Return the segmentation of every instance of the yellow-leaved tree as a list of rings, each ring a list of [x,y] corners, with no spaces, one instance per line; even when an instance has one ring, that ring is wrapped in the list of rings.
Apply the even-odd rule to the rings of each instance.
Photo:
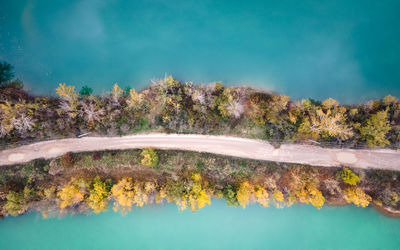
[[[110,190],[109,186],[104,182],[101,180],[99,176],[96,176],[92,182],[91,187],[89,191],[89,196],[87,200],[88,206],[93,209],[94,213],[99,213],[106,210],[107,209],[108,201],[108,197]]]
[[[133,202],[134,194],[134,185],[132,179],[133,178],[122,178],[119,182],[112,187],[111,192],[114,199],[115,200],[113,208],[114,212],[119,210],[124,214],[129,211],[130,211],[134,201]]]
[[[75,86],[68,86],[64,83],[62,84],[60,83],[58,89],[57,87],[56,92],[60,97],[63,101],[61,102],[60,107],[59,113],[64,113],[68,114],[69,117],[74,118],[78,115],[78,95],[75,90]]]
[[[150,148],[146,148],[142,150],[141,154],[142,158],[141,163],[142,164],[149,167],[153,167],[153,168],[157,166],[159,159],[157,154],[154,149]]]
[[[369,195],[365,193],[361,187],[351,187],[344,189],[344,197],[347,202],[355,204],[356,206],[367,207],[371,201],[372,199]]]
[[[247,181],[245,181],[240,184],[240,185],[236,195],[237,199],[237,200],[242,207],[245,208],[250,202],[250,198],[252,194],[252,188],[249,182]]]
[[[69,183],[65,185],[62,189],[58,191],[57,196],[59,199],[59,206],[62,210],[70,206],[76,205],[83,201],[87,192],[88,184],[84,179],[72,179]]]

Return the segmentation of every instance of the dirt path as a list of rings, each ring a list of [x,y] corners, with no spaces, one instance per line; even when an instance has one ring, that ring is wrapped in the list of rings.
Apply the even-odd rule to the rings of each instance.
[[[36,143],[12,149],[0,151],[0,165],[8,165],[18,163],[27,162],[39,158],[53,158],[61,155],[67,152],[79,152],[112,149],[129,149],[149,147],[164,149],[172,149],[205,152],[238,157],[262,160],[304,164],[318,166],[330,167],[343,165],[358,168],[370,168],[394,170],[400,171],[400,150],[363,150],[341,149],[330,149],[306,145],[282,145],[279,149],[275,149],[272,145],[264,141],[222,136],[194,135],[160,134],[149,134],[145,135],[138,135],[119,137],[90,137],[56,140]]]

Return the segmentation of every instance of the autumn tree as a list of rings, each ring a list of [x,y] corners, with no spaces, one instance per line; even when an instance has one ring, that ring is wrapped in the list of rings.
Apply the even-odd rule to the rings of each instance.
[[[113,103],[118,106],[119,104],[119,100],[122,96],[124,92],[118,85],[119,84],[115,83],[112,89],[110,94],[112,99]]]
[[[388,106],[397,104],[400,101],[397,98],[391,95],[388,95],[382,99],[382,103],[384,106]]]
[[[333,114],[331,109],[329,109],[325,112],[320,109],[316,111],[316,115],[311,117],[310,122],[310,129],[311,133],[317,134],[323,138],[333,137],[337,137],[342,140],[346,140],[354,136],[354,134],[351,128],[345,124],[345,116],[343,111],[337,111],[336,114]]]
[[[144,97],[142,93],[139,93],[134,90],[135,89],[130,89],[129,91],[129,95],[126,102],[127,102],[128,107],[133,110],[140,109],[144,101]]]
[[[82,202],[84,199],[87,192],[88,187],[88,183],[83,179],[72,179],[71,181],[58,191],[57,196],[58,197],[60,201],[59,206],[62,210],[68,207],[76,205]]]
[[[365,193],[361,187],[351,187],[344,189],[344,197],[347,202],[355,204],[356,206],[367,207],[371,201],[372,199],[369,195]]]
[[[153,167],[153,168],[157,166],[159,159],[157,154],[155,150],[151,148],[146,148],[142,150],[141,155],[142,159],[141,160],[141,164],[149,167]]]
[[[357,185],[357,184],[360,180],[360,178],[354,173],[349,169],[347,168],[343,168],[340,173],[340,175],[343,181],[348,184],[353,185]]]
[[[38,108],[36,104],[27,103],[23,100],[13,104],[7,101],[0,103],[0,137],[4,137],[8,135],[13,131],[17,132],[21,137],[24,137],[26,133],[30,131],[34,128],[36,124],[36,120],[32,118]]]
[[[79,112],[80,118],[81,116],[86,123],[89,129],[93,129],[95,127],[96,123],[101,123],[104,118],[105,118],[106,114],[106,110],[101,106],[101,102],[99,101],[97,97],[91,96],[88,98],[86,98],[80,101],[80,104],[81,108]]]
[[[388,118],[388,109],[380,111],[375,114],[372,114],[367,120],[364,125],[360,129],[360,133],[362,137],[368,144],[368,145],[372,147],[389,145],[390,143],[386,138],[386,134],[390,131],[391,127],[387,122]]]
[[[250,198],[252,194],[251,190],[252,188],[249,183],[250,182],[245,181],[241,183],[238,189],[236,196],[238,201],[240,205],[244,208],[250,203]]]
[[[6,197],[7,200],[5,205],[3,207],[4,210],[9,214],[13,216],[16,216],[23,213],[27,210],[27,205],[25,200],[24,199],[24,194],[20,192],[9,191],[9,192]]]
[[[60,104],[60,112],[62,113],[66,113],[70,118],[74,119],[78,114],[78,95],[75,90],[75,86],[68,86],[64,83],[62,84],[60,83],[58,88],[56,89],[56,93],[59,95],[62,100]]]
[[[89,191],[89,196],[87,200],[88,206],[93,209],[94,213],[99,213],[106,210],[107,209],[108,201],[108,196],[110,192],[111,187],[107,183],[102,181],[99,176],[98,176],[93,179]]]
[[[130,211],[133,204],[134,190],[134,185],[132,179],[133,178],[122,178],[119,182],[112,187],[111,192],[113,197],[115,201],[114,203],[113,210],[116,211],[120,210],[123,214],[127,212],[128,211]]]

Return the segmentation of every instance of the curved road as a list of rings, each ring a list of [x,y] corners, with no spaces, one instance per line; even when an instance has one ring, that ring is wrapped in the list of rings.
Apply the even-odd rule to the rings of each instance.
[[[290,144],[282,145],[279,149],[275,149],[272,145],[264,141],[222,136],[194,135],[160,134],[144,134],[120,137],[90,137],[55,140],[36,143],[12,149],[0,151],[0,165],[7,165],[26,162],[39,158],[53,158],[68,152],[76,152],[104,150],[129,149],[151,147],[161,149],[169,149],[186,150],[211,153],[230,156],[261,160],[304,164],[316,166],[330,167],[343,165],[356,168],[369,168],[395,170],[400,171],[400,150],[363,150],[341,149],[331,149],[314,146],[294,144]]]

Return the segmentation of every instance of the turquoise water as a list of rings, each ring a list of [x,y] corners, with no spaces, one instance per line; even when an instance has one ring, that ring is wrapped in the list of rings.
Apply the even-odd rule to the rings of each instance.
[[[391,94],[400,97],[400,14],[400,0],[367,1],[304,1],[174,0],[138,0],[134,1],[66,0],[0,0],[0,60],[6,60],[15,66],[16,76],[24,81],[28,89],[41,94],[53,94],[58,82],[64,82],[78,86],[89,85],[98,93],[107,92],[116,81],[121,87],[129,86],[140,89],[149,84],[151,79],[170,74],[181,80],[192,80],[198,83],[221,81],[228,85],[245,84],[287,94],[295,98],[307,98],[324,99],[330,96],[343,102],[358,102]],[[111,211],[97,215],[80,215],[44,220],[35,213],[0,221],[0,249],[260,249],[398,249],[400,245],[400,219],[387,218],[370,208],[362,209],[351,206],[341,207],[325,207],[319,211],[310,206],[295,206],[279,210],[274,208],[267,209],[254,205],[245,209],[228,207],[221,201],[214,201],[211,206],[194,213],[187,211],[179,213],[174,205],[150,206],[135,209],[125,217]]]
[[[0,249],[160,249],[398,249],[400,242],[400,219],[390,219],[369,208],[364,209],[351,206],[341,207],[324,207],[320,211],[310,206],[295,206],[283,209],[269,208],[263,208],[257,205],[252,205],[244,210],[240,207],[227,207],[224,202],[216,200],[212,205],[194,213],[188,211],[178,212],[175,205],[149,206],[142,208],[136,208],[126,216],[111,211],[97,215],[79,215],[43,220],[36,214],[30,214],[15,218],[7,218],[0,222]]]
[[[113,83],[117,82],[122,86],[140,88],[149,84],[151,79],[171,74],[180,79],[198,82],[221,81],[227,85],[246,84],[284,93],[295,98],[311,97],[321,99],[331,96],[344,102],[357,102],[372,98],[379,98],[389,93],[400,97],[400,15],[400,0],[368,0],[362,1],[330,0],[298,1],[224,0],[220,1],[210,0],[195,1],[191,0],[116,0],[112,1],[90,0],[0,0],[0,59],[5,59],[14,65],[18,76],[36,93],[52,93],[59,82],[65,82],[79,87],[86,84],[101,92],[110,89]]]

